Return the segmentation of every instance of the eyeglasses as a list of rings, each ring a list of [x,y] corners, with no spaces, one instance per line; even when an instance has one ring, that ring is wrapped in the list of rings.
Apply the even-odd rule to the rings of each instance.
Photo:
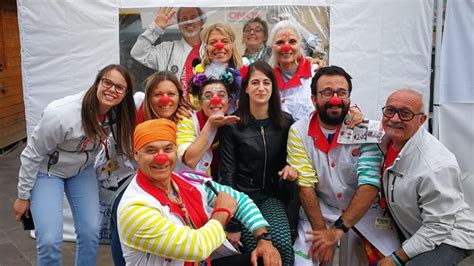
[[[398,114],[399,119],[402,121],[411,121],[414,117],[416,115],[420,115],[424,114],[423,112],[415,113],[408,109],[404,108],[398,109],[391,106],[386,106],[382,108],[383,117],[392,118],[396,115],[394,114]]]
[[[105,88],[109,89],[112,87],[114,87],[116,93],[121,94],[125,93],[127,91],[127,87],[125,87],[125,86],[113,83],[112,81],[106,78],[102,78],[101,81],[102,86],[106,87]]]
[[[349,96],[349,91],[346,89],[339,89],[336,91],[333,90],[328,88],[318,92],[319,93],[321,94],[322,98],[327,100],[331,98],[334,94],[337,94],[340,98],[347,99]]]
[[[244,33],[248,33],[247,34],[252,32],[253,31],[255,33],[262,33],[264,30],[262,28],[256,27],[258,28],[246,28],[244,29]]]

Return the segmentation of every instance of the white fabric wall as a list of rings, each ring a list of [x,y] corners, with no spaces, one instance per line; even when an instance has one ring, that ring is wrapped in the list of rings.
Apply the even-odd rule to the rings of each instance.
[[[474,22],[473,18],[474,10],[474,1],[447,1],[445,26],[441,54],[439,97],[439,102],[435,102],[435,107],[440,116],[434,118],[439,120],[439,132],[437,132],[440,140],[450,150],[455,154],[464,176],[464,190],[467,202],[474,207],[474,166],[473,162],[474,154],[474,44],[474,34],[472,34],[474,27]]]
[[[353,102],[359,104],[370,119],[380,119],[380,109],[391,90],[406,85],[414,87],[428,94],[429,86],[431,51],[431,40],[433,5],[432,1],[394,0],[301,0],[279,1],[261,0],[258,5],[288,4],[295,5],[330,5],[330,64],[342,65],[353,77],[354,89]],[[28,134],[36,124],[44,107],[52,100],[89,88],[98,70],[107,64],[119,62],[119,41],[118,8],[169,6],[195,6],[197,1],[104,0],[100,1],[90,0],[61,1],[39,0],[18,0],[24,95]],[[200,6],[218,6],[229,5],[228,1],[206,0],[198,2]],[[247,6],[256,4],[241,0],[234,0],[231,4],[237,6]]]

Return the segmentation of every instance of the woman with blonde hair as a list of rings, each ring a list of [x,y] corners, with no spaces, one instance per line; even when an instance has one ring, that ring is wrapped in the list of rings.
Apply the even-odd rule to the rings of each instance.
[[[204,44],[205,49],[203,54],[201,63],[205,70],[212,62],[219,62],[227,65],[236,69],[240,69],[243,65],[241,56],[235,44],[236,40],[235,34],[231,27],[227,24],[223,23],[215,23],[205,28],[201,33],[201,40]]]
[[[239,70],[243,65],[241,56],[235,43],[236,39],[235,34],[231,27],[227,24],[221,23],[215,23],[205,28],[201,33],[201,40],[203,44],[201,59],[202,59],[201,63],[195,66],[194,71],[195,76],[201,75],[207,77],[213,77],[225,81],[225,83],[240,87],[241,79]],[[236,90],[235,94],[230,96],[233,100],[230,103],[229,113],[231,113],[237,109],[238,90]],[[191,97],[191,101],[194,108],[200,109],[198,99]],[[194,82],[195,78],[194,76],[190,82]]]

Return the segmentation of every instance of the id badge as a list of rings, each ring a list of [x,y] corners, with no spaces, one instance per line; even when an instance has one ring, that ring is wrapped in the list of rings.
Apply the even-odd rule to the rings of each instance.
[[[103,173],[101,174],[110,174],[118,169],[118,165],[117,161],[113,160],[108,160],[104,166],[103,167],[101,172]]]
[[[387,217],[376,217],[375,222],[375,228],[378,229],[384,229],[382,230],[390,229],[391,227],[391,219]]]

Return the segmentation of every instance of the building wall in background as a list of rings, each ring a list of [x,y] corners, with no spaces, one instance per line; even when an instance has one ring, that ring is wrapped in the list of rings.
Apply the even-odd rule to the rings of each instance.
[[[25,107],[24,109],[21,69],[20,50],[20,42],[18,24],[16,0],[3,0],[0,4],[0,149],[25,138],[26,134]]]

